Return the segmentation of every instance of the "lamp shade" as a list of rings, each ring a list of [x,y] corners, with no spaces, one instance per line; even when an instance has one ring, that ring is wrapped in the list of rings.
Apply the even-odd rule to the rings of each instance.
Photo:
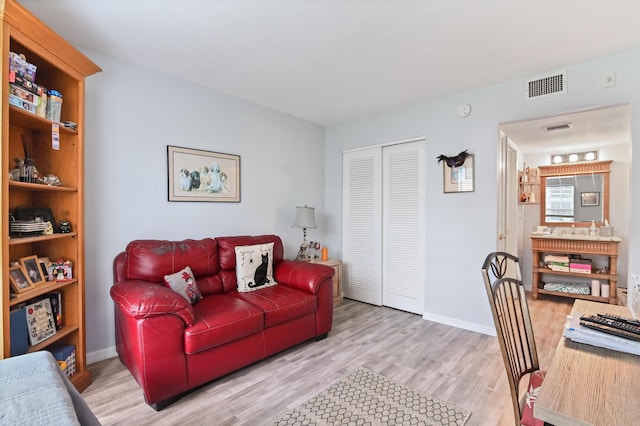
[[[316,228],[314,208],[305,206],[303,207],[298,206],[296,209],[296,214],[295,221],[292,227],[303,228]]]

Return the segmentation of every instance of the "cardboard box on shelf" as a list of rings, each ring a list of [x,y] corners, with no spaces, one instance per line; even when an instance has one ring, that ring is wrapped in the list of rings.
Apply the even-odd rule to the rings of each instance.
[[[15,96],[23,100],[38,105],[40,98],[39,96],[20,87],[14,84],[10,84],[10,94]]]
[[[29,102],[20,98],[17,96],[10,94],[9,97],[9,104],[34,114],[36,114],[37,110],[37,104]]]
[[[10,77],[9,82],[13,85],[17,86],[32,93],[36,95],[41,96],[47,92],[46,88],[31,81],[26,78],[22,75],[17,74]]]
[[[33,82],[35,81],[36,77],[37,66],[28,62],[27,61],[25,56],[14,52],[10,52],[9,57],[9,71],[10,75],[20,75]]]

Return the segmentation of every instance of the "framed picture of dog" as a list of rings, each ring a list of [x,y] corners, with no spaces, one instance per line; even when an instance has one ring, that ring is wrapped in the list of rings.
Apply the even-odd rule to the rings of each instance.
[[[196,149],[168,145],[167,149],[168,167],[168,201],[175,201],[235,202],[240,202],[240,156]]]

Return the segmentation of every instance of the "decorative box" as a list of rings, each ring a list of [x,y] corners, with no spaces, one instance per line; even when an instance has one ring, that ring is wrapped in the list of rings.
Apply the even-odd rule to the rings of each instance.
[[[53,278],[54,280],[59,281],[69,280],[73,279],[72,266],[72,261],[57,260],[59,261],[52,262],[49,268],[49,273]]]
[[[66,367],[64,371],[67,377],[71,377],[76,371],[76,354],[74,345],[53,345],[47,348],[47,350],[52,353],[55,359],[59,361],[63,361],[66,363]]]

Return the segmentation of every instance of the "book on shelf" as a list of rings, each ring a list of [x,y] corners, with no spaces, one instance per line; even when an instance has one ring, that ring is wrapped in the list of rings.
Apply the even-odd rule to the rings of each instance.
[[[28,338],[27,329],[26,312],[23,306],[12,308],[10,312],[10,356],[15,356],[27,353],[28,349]]]
[[[573,262],[569,264],[569,271],[571,272],[580,273],[591,274],[591,264],[581,263],[573,263]]]
[[[62,305],[62,291],[55,291],[44,295],[50,300],[53,316],[55,321],[55,325],[57,330],[61,330],[63,328]]]
[[[564,255],[545,255],[544,260],[545,263],[552,263],[567,264],[571,261],[570,260],[569,256]]]
[[[559,263],[550,263],[546,266],[550,269],[554,271],[565,272],[570,272],[570,267],[568,263],[567,264]]]

